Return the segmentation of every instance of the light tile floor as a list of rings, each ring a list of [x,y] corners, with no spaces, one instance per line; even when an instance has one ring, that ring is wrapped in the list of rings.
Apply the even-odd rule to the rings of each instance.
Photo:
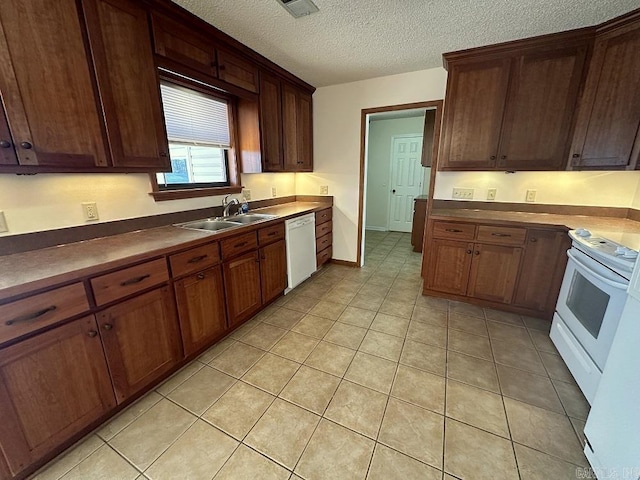
[[[359,269],[331,265],[241,327],[38,473],[36,479],[95,479],[365,479],[570,479],[585,478],[581,437],[589,407],[548,337],[548,322],[462,303],[421,296],[420,255],[411,251],[408,234],[366,232],[366,267]]]

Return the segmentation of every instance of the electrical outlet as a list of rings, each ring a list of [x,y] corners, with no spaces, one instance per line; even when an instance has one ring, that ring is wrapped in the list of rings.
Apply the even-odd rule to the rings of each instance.
[[[328,195],[328,186],[326,185],[321,185],[320,188],[320,194],[323,195]]]
[[[95,221],[99,220],[97,205],[95,202],[84,202],[80,205],[82,205],[83,212],[85,221]]]
[[[497,192],[497,189],[495,188],[489,188],[487,191],[487,200],[495,200]]]
[[[526,202],[535,202],[536,196],[536,190],[530,189],[529,188],[526,192]]]
[[[8,227],[6,221],[3,211],[0,211],[0,232],[6,232],[8,231]]]
[[[277,190],[275,186],[272,186],[271,189],[271,194],[273,198],[274,196],[274,199],[277,195]]]
[[[463,199],[468,200],[473,199],[474,193],[474,189],[468,188],[453,188],[452,198],[457,199]]]
[[[243,188],[242,193],[244,197],[247,201],[251,200],[251,190],[249,189],[244,189]]]

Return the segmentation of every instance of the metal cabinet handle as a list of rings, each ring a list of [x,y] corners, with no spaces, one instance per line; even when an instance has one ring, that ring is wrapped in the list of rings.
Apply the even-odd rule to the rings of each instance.
[[[108,324],[108,323],[103,325],[103,329],[108,331],[111,330],[112,330],[113,326],[112,324]]]
[[[450,228],[448,228],[444,230],[447,232],[456,233],[462,233],[462,230]]]
[[[508,157],[506,155],[502,155],[500,158],[504,160],[505,159]]]
[[[496,155],[491,155],[490,158],[491,160],[495,160],[496,159]]]
[[[468,254],[472,254],[473,253],[472,250],[469,249],[465,252]]]
[[[152,275],[146,274],[141,276],[129,279],[120,283],[120,286],[127,286],[139,283],[148,278]]]
[[[242,242],[234,245],[234,247],[241,247],[247,245],[248,242],[244,241],[246,242]]]
[[[476,254],[474,255],[480,255],[480,251],[475,250],[477,251],[473,252]]]
[[[491,233],[492,236],[501,237],[509,237],[513,236],[511,234],[499,233]]]
[[[197,277],[199,280],[203,280],[205,278],[205,274],[203,273],[199,273],[198,275],[197,273]]]
[[[531,242],[533,243],[537,242],[537,238],[531,238],[530,241]]]
[[[275,232],[271,232],[266,235],[268,236],[273,236],[277,234],[277,232],[273,231]]]
[[[98,334],[98,332],[94,330],[90,330],[92,331],[89,331],[87,335],[91,338],[93,338],[97,336]]]
[[[187,261],[187,263],[197,263],[201,261],[207,257],[209,255],[205,254],[203,255],[197,256],[192,258]]]
[[[27,142],[23,142],[19,145],[23,148],[26,149],[31,149],[33,147],[31,143]]]
[[[575,153],[571,156],[574,158],[579,158],[580,156],[580,154],[579,153]]]
[[[5,325],[9,326],[18,323],[26,322],[27,321],[34,320],[44,315],[49,312],[56,310],[58,306],[52,305],[45,308],[34,312],[5,321]]]
[[[11,142],[5,140],[1,140],[3,141],[0,141],[0,148],[10,148],[11,146]]]

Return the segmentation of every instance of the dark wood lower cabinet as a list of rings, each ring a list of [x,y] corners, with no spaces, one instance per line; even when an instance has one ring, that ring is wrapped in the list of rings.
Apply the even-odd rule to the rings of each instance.
[[[226,329],[226,319],[224,290],[221,265],[219,265],[174,282],[183,345],[185,357],[206,346],[223,334]]]
[[[53,449],[96,420],[116,405],[114,395],[96,322],[93,316],[76,320],[54,329],[0,350],[0,445],[11,475],[15,476],[42,458]],[[0,459],[0,478],[11,478],[2,474],[3,459]]]
[[[134,394],[142,390],[177,364],[182,359],[182,352],[177,318],[174,301],[169,287],[162,287],[118,304],[105,310],[98,315],[98,321],[108,363],[118,403],[121,403]]]
[[[426,282],[429,289],[455,294],[463,295],[466,294],[472,257],[473,244],[468,242],[453,241],[447,240],[434,240],[429,246],[430,251],[427,272],[427,278]]]
[[[247,319],[259,310],[262,304],[261,297],[260,261],[258,251],[253,251],[225,262],[223,267],[229,327],[232,328]]]
[[[475,244],[473,254],[467,294],[472,297],[492,301],[504,303],[511,303],[518,273],[520,258],[522,253],[522,248],[496,245]]]
[[[287,275],[286,249],[284,240],[282,240],[260,249],[260,266],[261,282],[262,302],[266,303],[270,301],[283,293],[288,284]]]

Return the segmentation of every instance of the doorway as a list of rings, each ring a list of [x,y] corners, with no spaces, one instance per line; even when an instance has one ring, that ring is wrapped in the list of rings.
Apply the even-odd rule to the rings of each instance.
[[[388,235],[392,238],[409,238],[413,225],[413,213],[415,197],[428,196],[431,173],[430,166],[437,150],[443,102],[440,100],[362,110],[360,189],[360,200],[358,224],[359,235],[357,264],[362,267],[365,263],[366,250],[365,245],[368,233],[370,241]]]

